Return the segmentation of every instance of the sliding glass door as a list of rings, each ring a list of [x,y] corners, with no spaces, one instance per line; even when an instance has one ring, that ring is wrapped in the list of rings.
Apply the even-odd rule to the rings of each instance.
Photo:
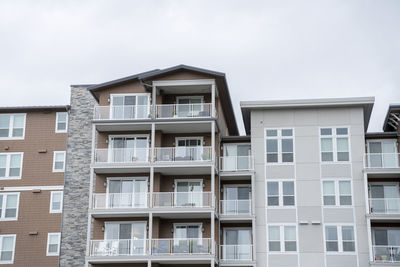
[[[224,146],[223,169],[225,171],[232,171],[249,170],[251,166],[251,157],[250,159],[251,151],[250,144],[234,144],[230,145],[226,145]]]
[[[388,168],[397,167],[399,166],[398,157],[396,146],[396,140],[376,140],[368,142],[368,147],[369,151],[368,158],[369,167],[373,167],[377,168],[381,167]]]
[[[111,223],[105,223],[105,239],[108,243],[110,247],[114,254],[123,255],[138,255],[145,254],[146,250],[146,222],[115,222]]]
[[[120,94],[122,95],[111,95],[111,119],[144,119],[149,118],[150,110],[150,94],[132,94],[126,95]]]
[[[385,213],[387,214],[392,213],[400,213],[400,205],[399,201],[400,197],[399,184],[397,183],[386,183],[382,184],[370,184],[370,195],[371,213]]]
[[[147,207],[147,180],[142,178],[110,178],[108,181],[108,202],[109,208],[143,208]]]
[[[110,154],[111,162],[143,162],[148,161],[148,145],[149,147],[148,140],[148,136],[110,136]]]
[[[202,181],[190,180],[186,180],[179,181],[178,179],[175,183],[175,205],[177,206],[186,207],[184,206],[191,207],[201,207],[203,203],[202,196],[203,187],[202,185]]]
[[[224,230],[224,237],[223,256],[225,260],[252,260],[252,244],[251,229],[230,228]]]
[[[222,214],[227,215],[250,214],[251,207],[251,203],[250,201],[251,197],[250,186],[248,185],[226,185],[224,189],[225,196],[223,201]]]

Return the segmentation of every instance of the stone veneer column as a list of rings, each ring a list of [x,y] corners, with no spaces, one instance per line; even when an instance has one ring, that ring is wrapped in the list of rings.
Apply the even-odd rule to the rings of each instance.
[[[95,99],[88,91],[86,86],[71,86],[71,107],[69,115],[69,119],[67,141],[66,162],[64,188],[63,210],[62,219],[61,242],[59,262],[59,266],[84,266],[85,264],[87,233],[89,195],[92,133],[92,128],[93,108],[95,104]]]

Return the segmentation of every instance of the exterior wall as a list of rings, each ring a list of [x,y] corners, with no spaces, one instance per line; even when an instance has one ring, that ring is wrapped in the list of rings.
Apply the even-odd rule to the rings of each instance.
[[[54,110],[48,109],[38,110],[22,110],[17,112],[13,111],[4,113],[26,113],[25,136],[23,140],[0,140],[0,153],[19,152],[23,152],[21,179],[9,180],[0,180],[0,193],[4,193],[19,192],[19,198],[17,220],[9,221],[0,221],[0,234],[15,234],[16,238],[15,242],[14,263],[6,266],[26,266],[33,264],[36,266],[57,266],[58,262],[58,256],[46,256],[48,233],[53,233],[60,232],[61,224],[61,213],[50,213],[50,190],[41,190],[33,191],[34,188],[43,188],[43,186],[52,186],[59,188],[52,191],[60,191],[64,183],[64,172],[53,172],[53,151],[65,151],[66,147],[66,133],[56,133],[56,112],[66,112],[66,109]],[[24,190],[15,189],[16,186]]]
[[[66,167],[65,176],[64,195],[63,220],[61,237],[60,266],[83,266],[85,263],[86,243],[86,239],[88,228],[88,213],[90,182],[90,172],[92,141],[92,126],[90,121],[93,116],[94,99],[90,94],[85,87],[72,87],[71,92],[71,107],[69,119],[69,128],[67,140]]]
[[[108,106],[110,105],[109,98],[111,101],[111,94],[120,94],[141,93],[150,93],[149,91],[145,90],[145,88],[141,85],[139,81],[134,81],[128,84],[117,86],[102,90],[97,93],[96,93],[98,97],[100,106]]]
[[[364,134],[363,115],[362,108],[326,108],[324,109],[304,109],[257,111],[252,111],[251,118],[251,144],[253,153],[255,157],[255,178],[257,253],[257,265],[270,267],[285,266],[326,266],[368,266],[368,248],[367,231],[365,215],[365,203],[363,173]],[[319,127],[329,127],[331,126],[348,126],[350,130],[350,149],[351,161],[346,164],[320,164]],[[294,144],[295,164],[265,165],[265,145],[264,134],[265,128],[283,128],[281,127],[294,128]],[[350,255],[325,255],[324,225],[328,223],[347,223],[354,224],[355,229],[357,253]],[[293,254],[284,253],[278,254],[269,254],[267,248],[267,226],[270,222],[279,224],[290,223],[297,225],[298,238],[297,243],[299,253]],[[323,208],[322,203],[322,187],[321,178],[348,178],[352,179],[353,194],[352,198],[353,204],[351,208]],[[266,208],[266,181],[272,179],[295,179],[296,208]],[[300,225],[299,221],[307,221],[308,225]],[[316,224],[311,224],[312,220]]]

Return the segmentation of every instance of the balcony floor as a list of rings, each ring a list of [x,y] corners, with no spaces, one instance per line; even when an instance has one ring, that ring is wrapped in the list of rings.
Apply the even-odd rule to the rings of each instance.
[[[207,254],[203,255],[199,254],[193,255],[178,255],[176,254],[172,255],[166,254],[164,255],[146,255],[124,256],[92,256],[86,257],[86,261],[91,264],[99,264],[122,263],[146,263],[150,260],[155,263],[168,264],[183,264],[187,263],[192,264],[210,264],[212,259],[214,258],[214,255]]]

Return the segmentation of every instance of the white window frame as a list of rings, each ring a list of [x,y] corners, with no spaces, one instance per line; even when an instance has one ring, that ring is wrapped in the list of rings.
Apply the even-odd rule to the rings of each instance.
[[[321,205],[325,208],[352,208],[354,205],[354,196],[352,179],[348,178],[339,178],[341,179],[333,178],[325,178],[321,180],[321,198],[322,202]],[[351,196],[350,194],[351,200],[351,205],[341,205],[340,202],[340,193],[339,186],[340,182],[350,182],[350,188]],[[325,205],[324,202],[324,193],[323,188],[324,182],[332,182],[334,183],[335,205]],[[326,196],[330,196],[332,195],[328,195]],[[342,195],[345,196],[347,195]]]
[[[20,192],[14,192],[10,193],[0,193],[3,197],[2,207],[1,208],[2,211],[0,215],[0,221],[16,221],[18,220],[19,208]],[[6,199],[8,198],[8,195],[17,195],[17,202],[16,213],[16,217],[14,218],[7,218],[5,217],[6,209],[6,204],[7,200],[5,200],[5,196],[7,196]]]
[[[66,151],[54,151],[53,154],[53,172],[65,172],[66,158]],[[60,169],[55,169],[56,158],[56,154],[58,154],[59,153],[63,153],[64,155],[63,165],[63,169],[62,170]]]
[[[186,141],[187,140],[199,140],[200,142],[200,146],[197,146],[202,148],[203,146],[204,141],[202,136],[194,136],[192,137],[175,137],[175,147],[178,147],[178,141],[182,141],[182,140]]]
[[[295,154],[295,129],[290,127],[284,127],[282,128],[264,128],[264,163],[267,165],[294,165],[296,161]],[[293,145],[293,161],[291,162],[282,162],[282,139],[292,139]],[[277,140],[277,144],[278,148],[277,152],[278,160],[277,162],[267,162],[267,140]],[[277,132],[277,136],[267,137],[267,130],[276,130]],[[292,130],[292,136],[282,136],[282,130]],[[287,153],[291,153],[289,152],[284,152]]]
[[[296,208],[297,203],[296,194],[296,181],[293,179],[270,179],[272,180],[267,179],[266,182],[266,207],[269,209],[280,209],[285,208],[291,209]],[[294,205],[283,205],[283,196],[284,198],[283,191],[283,182],[293,182],[294,188]],[[275,206],[272,206],[268,205],[268,196],[269,198],[268,191],[268,183],[270,182],[277,182],[278,184],[278,194],[279,204]],[[292,196],[290,195],[285,195],[288,196]],[[275,195],[272,197],[276,197]]]
[[[297,254],[299,250],[299,242],[298,229],[297,224],[293,223],[287,223],[283,224],[277,223],[270,223],[272,224],[267,224],[267,230],[266,228],[267,234],[267,253],[270,254]],[[296,240],[287,240],[290,241],[296,241],[296,250],[294,251],[285,251],[285,227],[295,227],[296,235]],[[269,242],[270,242],[269,233],[269,228],[270,226],[275,227],[279,227],[280,233],[279,239],[280,245],[280,251],[270,251]],[[274,241],[279,241],[277,240],[271,240]]]
[[[148,101],[147,105],[148,107],[148,111],[149,115],[152,113],[150,112],[151,106],[151,94],[149,93],[123,93],[119,94],[110,94],[110,118],[114,119],[114,111],[113,107],[115,107],[113,101],[114,103],[114,96],[124,96],[122,97],[129,96],[136,96],[135,100],[135,107],[136,105],[135,111],[135,115],[137,115],[137,102],[138,98],[137,96],[144,96],[144,95],[148,96]],[[132,118],[135,119],[139,119],[137,118]],[[125,106],[124,104],[123,106]]]
[[[173,239],[175,239],[178,237],[175,237],[176,231],[176,227],[179,226],[199,226],[199,235],[198,239],[202,239],[203,237],[203,230],[202,232],[203,227],[203,223],[173,223],[173,227],[174,231],[173,235]]]
[[[354,224],[340,224],[331,223],[327,224],[324,224],[323,227],[324,248],[325,253],[331,255],[339,254],[340,255],[352,255],[357,254],[357,241],[356,228]],[[354,246],[355,250],[353,251],[343,251],[342,227],[353,227],[354,242]],[[327,251],[327,245],[326,245],[328,240],[326,238],[326,227],[336,227],[337,231],[337,233],[338,251]]]
[[[346,164],[351,163],[352,159],[351,150],[351,137],[350,126],[327,126],[325,127],[319,127],[319,151],[320,163],[323,164],[342,164],[340,163]],[[338,161],[337,158],[337,139],[340,138],[347,138],[348,140],[348,146],[349,160],[347,161]],[[332,145],[333,160],[331,161],[322,161],[322,139],[324,138],[331,138],[332,140]],[[337,135],[335,131],[339,128],[346,128],[347,130],[347,135]],[[321,129],[331,129],[333,134],[329,135],[321,135]],[[340,151],[338,152],[342,152],[344,151]]]
[[[26,113],[2,113],[0,116],[3,115],[9,115],[10,117],[9,128],[9,136],[7,137],[0,137],[0,140],[24,140],[25,136],[26,124]],[[12,137],[12,132],[14,124],[14,116],[16,115],[24,115],[24,124],[22,137]]]
[[[49,213],[62,213],[63,205],[63,191],[51,191],[50,202],[50,206]],[[59,192],[61,195],[60,206],[60,210],[57,210],[53,209],[52,205],[53,203],[54,194],[58,194]]]
[[[68,119],[69,115],[68,112],[57,112],[56,115],[56,119],[55,132],[58,133],[66,133],[68,129]],[[59,114],[61,113],[66,113],[66,129],[64,130],[59,130],[58,128],[59,118]]]
[[[24,152],[10,152],[6,153],[0,153],[0,155],[5,155],[7,156],[6,163],[6,172],[4,177],[0,177],[0,180],[18,180],[22,178],[22,174],[23,168],[22,170],[23,164],[23,160]],[[17,177],[10,177],[9,174],[10,170],[10,166],[11,160],[10,162],[11,156],[9,156],[14,154],[20,154],[21,156],[20,173],[21,174]]]
[[[59,256],[61,241],[61,233],[59,232],[55,233],[48,233],[47,241],[46,252],[46,256]],[[57,253],[51,253],[49,252],[49,248],[50,242],[49,244],[50,238],[50,236],[54,236],[52,235],[57,236],[58,236],[58,249]]]
[[[12,259],[9,261],[0,261],[0,264],[13,264],[14,262],[14,258],[16,242],[16,234],[8,234],[4,235],[0,235],[0,251],[1,251],[3,239],[5,237],[13,237],[14,239],[13,246]]]

